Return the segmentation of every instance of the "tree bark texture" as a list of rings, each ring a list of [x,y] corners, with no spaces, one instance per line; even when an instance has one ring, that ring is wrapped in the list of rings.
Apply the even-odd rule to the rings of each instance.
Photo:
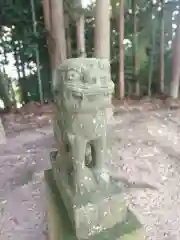
[[[64,21],[64,19],[63,0],[44,0],[43,4],[44,10],[44,17],[46,26],[48,33],[49,51],[51,56],[51,60],[52,70],[54,71],[59,64],[63,62],[66,58],[67,57],[66,52],[65,28]]]
[[[77,41],[78,55],[80,56],[84,56],[86,55],[85,44],[85,35],[84,37],[85,29],[85,23],[84,14],[81,14],[79,18],[76,23],[76,33]]]
[[[172,77],[170,87],[170,96],[175,99],[178,98],[179,94],[179,87],[180,69],[180,23],[177,27],[175,36],[172,43]],[[179,15],[178,19],[180,20],[180,12]]]
[[[120,3],[119,21],[119,45],[120,49],[119,56],[120,56],[119,63],[119,98],[122,99],[124,98],[125,92],[124,75],[124,0],[121,0]]]
[[[159,87],[160,93],[164,93],[164,43],[165,41],[164,36],[165,38],[164,33],[164,0],[161,0],[161,8],[160,25],[160,72]]]
[[[95,57],[100,58],[106,58],[110,60],[110,0],[96,0],[95,19],[95,49],[94,53]]]
[[[72,50],[71,43],[70,28],[70,19],[68,15],[66,13],[65,18],[65,23],[66,37],[66,43],[67,53],[67,57],[70,58],[72,57]]]

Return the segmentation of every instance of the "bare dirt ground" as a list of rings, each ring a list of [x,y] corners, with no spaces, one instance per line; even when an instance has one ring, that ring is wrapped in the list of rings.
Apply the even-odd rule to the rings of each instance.
[[[125,190],[125,197],[131,209],[135,212],[142,223],[146,232],[146,239],[157,240],[180,240],[180,161],[180,110],[171,111],[166,109],[161,109],[153,111],[148,111],[151,107],[143,111],[141,105],[132,109],[116,107],[116,111],[114,119],[108,124],[109,136],[109,156],[107,164],[115,175],[136,183]],[[0,145],[0,240],[30,240],[34,239],[43,240],[47,240],[47,231],[45,199],[45,189],[43,175],[44,169],[50,168],[49,157],[49,153],[55,146],[53,139],[51,116],[47,109],[45,109],[39,114],[9,115],[3,118],[7,134],[7,141],[6,145]],[[147,183],[156,189],[149,189]]]

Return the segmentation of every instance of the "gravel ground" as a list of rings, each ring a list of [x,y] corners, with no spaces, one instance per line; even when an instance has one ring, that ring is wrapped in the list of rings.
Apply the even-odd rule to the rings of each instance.
[[[180,240],[180,166],[179,162],[180,144],[180,111],[159,110],[150,112],[129,112],[122,114],[116,114],[115,118],[109,124],[109,157],[107,164],[116,176],[120,176],[122,180],[127,179],[133,184],[125,190],[125,196],[130,207],[137,215],[144,226],[146,233],[146,239],[157,240]],[[44,126],[42,128],[17,132],[8,136],[6,145],[0,145],[0,240],[30,240],[34,239],[47,240],[47,226],[45,214],[45,194],[43,174],[43,170],[49,168],[49,153],[54,146],[52,130],[50,126]],[[149,188],[150,184],[154,189]]]

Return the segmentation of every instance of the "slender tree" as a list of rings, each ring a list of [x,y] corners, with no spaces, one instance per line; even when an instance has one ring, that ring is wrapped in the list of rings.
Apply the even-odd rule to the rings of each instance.
[[[65,14],[65,23],[66,37],[66,41],[67,53],[67,57],[70,58],[72,57],[72,52],[71,43],[70,28],[70,19],[68,15],[69,14]]]
[[[23,57],[23,53],[24,53],[23,49],[24,47],[22,42],[22,45],[20,41],[19,40],[15,46],[15,52],[14,54],[16,58],[15,57],[16,61],[16,64],[17,68],[20,72],[19,71],[20,76],[19,80],[19,84],[21,91],[21,103],[25,103],[24,104],[28,103],[29,99],[28,95],[28,91],[26,83],[26,77],[25,68],[25,64],[23,60],[24,60]]]
[[[120,89],[119,94],[119,98],[122,99],[123,99],[125,94],[124,73],[124,0],[120,0],[120,4],[119,21],[119,46],[120,50],[119,57],[120,55],[119,64],[119,87]]]
[[[52,17],[52,36],[53,36],[56,48],[57,54],[56,64],[58,65],[63,62],[66,58],[66,45],[65,34],[64,15],[63,4],[63,0],[51,0],[52,8],[51,7],[52,13],[51,11]]]
[[[172,43],[172,77],[170,87],[170,96],[174,99],[178,98],[179,92],[179,87],[180,69],[180,24],[178,24],[176,30],[175,36]],[[178,20],[177,22],[179,23],[180,19],[180,11],[179,13]]]
[[[133,41],[132,45],[133,53],[133,75],[134,75],[133,77],[135,81],[136,85],[135,83],[135,92],[138,97],[140,94],[140,86],[139,81],[137,77],[138,66],[137,57],[137,24],[136,7],[136,0],[132,0],[131,2],[132,8],[132,15],[133,31]]]
[[[96,0],[95,17],[95,52],[94,50],[95,57],[102,58],[106,58],[110,60],[110,0]]]
[[[39,91],[40,101],[42,105],[44,103],[44,99],[43,88],[41,75],[40,66],[40,62],[39,51],[38,44],[36,44],[34,49],[35,51],[36,61],[37,71],[37,75]],[[33,30],[34,36],[38,37],[37,36],[37,27],[36,16],[36,12],[34,0],[31,0],[31,6],[32,16],[33,26]]]
[[[52,51],[51,57],[52,75],[54,76],[55,71],[58,65],[63,62],[66,58],[67,57],[66,52],[65,28],[64,18],[63,1],[64,0],[44,0],[43,4],[44,10],[44,16],[45,20],[46,28],[48,32],[48,39],[49,51],[51,54]]]
[[[21,77],[21,72],[19,63],[18,58],[17,48],[14,41],[12,40],[11,44],[12,44],[13,53],[15,61],[15,66],[17,71],[18,79],[18,81]]]
[[[149,55],[149,66],[148,83],[148,96],[151,97],[152,93],[152,81],[154,69],[154,63],[155,51],[156,35],[156,31],[157,31],[155,22],[156,20],[155,21],[156,17],[154,20],[154,12],[156,4],[156,1],[151,1],[151,26],[150,24],[151,28],[150,32],[151,34],[151,45]]]
[[[152,88],[152,82],[154,67],[154,57],[155,51],[154,53],[155,45],[155,39],[156,29],[155,27],[152,27],[151,32],[151,47],[149,59],[149,67],[148,82],[148,96],[151,97],[152,93],[151,86]],[[153,26],[153,24],[151,25]]]
[[[51,12],[52,14],[51,4],[50,0],[43,0],[43,5],[44,19],[47,32],[47,37],[48,49],[51,62],[51,66],[53,70],[54,69],[56,56],[55,55],[57,54],[55,50],[55,47],[53,43],[52,30],[52,16]]]
[[[9,96],[8,87],[8,81],[6,75],[1,73],[0,71],[0,98],[3,100],[5,108],[9,111],[11,109],[12,105],[12,103]]]
[[[87,55],[86,54],[85,47],[85,35],[84,37],[85,25],[84,14],[81,14],[76,22],[76,33],[77,41],[78,55],[83,56]]]
[[[160,93],[164,93],[164,0],[161,0],[161,7],[160,24],[160,80],[159,78],[160,83],[159,85]]]

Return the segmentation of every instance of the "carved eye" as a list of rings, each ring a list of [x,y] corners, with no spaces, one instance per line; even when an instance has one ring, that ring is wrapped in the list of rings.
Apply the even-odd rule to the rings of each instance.
[[[81,81],[84,83],[87,83],[88,81],[87,77],[84,73],[81,77]]]
[[[68,72],[67,76],[68,80],[73,80],[81,78],[80,77],[80,73],[79,73],[76,71],[75,71],[72,70]]]
[[[96,77],[92,77],[92,83],[96,84],[97,82],[97,78]]]
[[[106,76],[101,76],[101,80],[102,82],[106,82]]]
[[[72,97],[76,100],[82,100],[83,98],[84,97],[80,94],[76,94],[78,93],[74,94],[76,93],[72,93]]]
[[[95,100],[97,98],[94,96],[88,96],[88,99],[90,102]]]

